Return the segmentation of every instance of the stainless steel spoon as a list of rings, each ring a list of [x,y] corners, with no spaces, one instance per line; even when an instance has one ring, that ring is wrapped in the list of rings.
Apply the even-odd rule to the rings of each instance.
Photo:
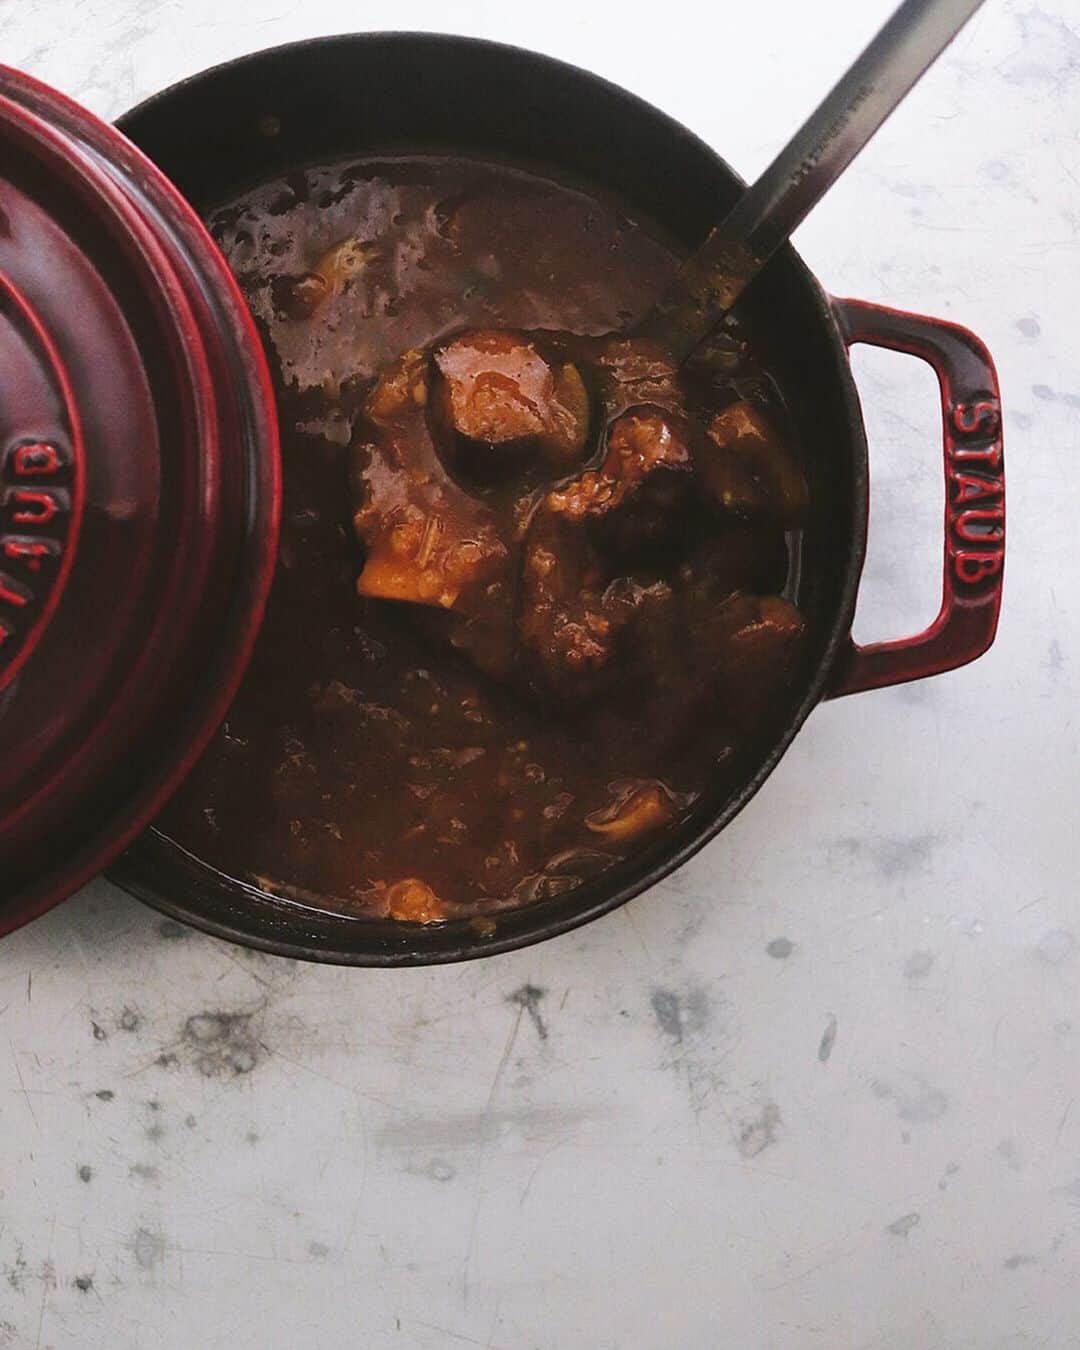
[[[726,217],[684,263],[671,286],[634,331],[656,341],[680,360],[686,357],[720,321],[769,258],[812,209],[981,4],[983,0],[905,0],[800,129]]]

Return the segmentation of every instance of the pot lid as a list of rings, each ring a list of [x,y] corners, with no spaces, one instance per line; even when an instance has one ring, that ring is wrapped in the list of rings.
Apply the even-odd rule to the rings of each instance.
[[[280,491],[276,426],[268,370],[247,308],[212,240],[178,192],[121,134],[20,72],[0,70],[0,935],[57,902],[99,870],[153,817],[201,752],[240,680],[263,612],[275,558]]]

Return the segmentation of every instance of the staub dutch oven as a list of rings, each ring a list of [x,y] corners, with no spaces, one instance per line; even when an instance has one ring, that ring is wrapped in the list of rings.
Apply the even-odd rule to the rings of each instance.
[[[817,701],[952,670],[986,651],[996,633],[1004,560],[1004,495],[1000,410],[994,366],[980,341],[957,325],[826,295],[790,247],[775,258],[743,300],[785,392],[808,459],[812,506],[803,541],[797,600],[809,623],[808,649],[789,703],[733,787],[730,774],[651,852],[559,897],[500,915],[494,933],[481,933],[466,921],[427,926],[346,917],[278,899],[211,870],[152,827],[143,830],[204,746],[236,687],[257,630],[273,568],[280,498],[276,429],[266,365],[242,300],[198,217],[259,179],[340,156],[442,149],[523,160],[609,189],[691,249],[740,194],[742,181],[713,151],[659,111],[590,74],[532,53],[478,41],[416,34],[359,34],[285,46],[217,67],[149,99],[118,122],[123,136],[21,74],[0,70],[0,425],[3,490],[0,524],[0,934],[28,921],[107,864],[121,886],[178,918],[235,941],[302,958],[370,965],[428,964],[504,951],[571,929],[621,904],[677,867],[733,819],[767,777]],[[847,348],[862,341],[927,360],[940,379],[946,486],[942,609],[933,624],[917,636],[858,648],[850,633],[867,532],[867,449]]]

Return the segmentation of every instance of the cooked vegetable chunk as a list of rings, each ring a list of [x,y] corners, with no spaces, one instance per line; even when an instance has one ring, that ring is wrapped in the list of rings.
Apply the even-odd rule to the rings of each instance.
[[[687,804],[658,780],[628,782],[614,785],[616,789],[615,798],[611,805],[586,816],[585,821],[587,828],[610,843],[625,843],[652,832],[671,822],[681,808]]]
[[[438,922],[446,918],[445,908],[429,886],[418,878],[406,878],[390,886],[386,892],[387,913],[389,917],[400,921],[424,923]]]

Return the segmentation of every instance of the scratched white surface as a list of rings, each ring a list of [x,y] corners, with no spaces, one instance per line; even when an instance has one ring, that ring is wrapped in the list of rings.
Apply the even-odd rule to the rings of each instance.
[[[1068,1],[991,0],[798,237],[804,255],[829,289],[964,320],[987,340],[999,363],[1007,412],[1011,525],[1007,596],[999,642],[987,660],[952,677],[819,708],[759,798],[711,848],[667,884],[585,931],[515,955],[445,970],[380,973],[307,967],[249,953],[176,927],[102,882],[0,945],[0,1346],[89,1350],[388,1350],[472,1345],[508,1349],[1026,1350],[1080,1346],[1080,910],[1077,843],[1080,604],[1075,544],[1080,390],[1080,16]],[[656,22],[626,3],[413,4],[400,10],[335,0],[0,0],[0,58],[53,82],[108,117],[177,77],[243,51],[321,32],[389,26],[465,31],[539,48],[599,71],[674,113],[752,175],[889,10],[888,0],[757,0],[749,6],[665,0]],[[871,555],[857,629],[864,636],[895,636],[930,616],[935,603],[941,485],[934,391],[928,374],[904,358],[869,355],[856,359],[871,434],[874,483]]]

